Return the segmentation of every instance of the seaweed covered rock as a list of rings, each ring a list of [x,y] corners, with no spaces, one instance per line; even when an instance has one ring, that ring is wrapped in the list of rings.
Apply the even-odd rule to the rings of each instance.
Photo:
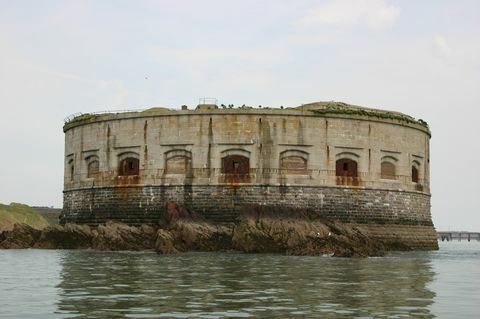
[[[94,229],[95,235],[93,241],[92,248],[99,250],[131,250],[136,251],[153,249],[155,242],[155,236],[156,232],[154,228],[148,225],[142,225],[138,227],[130,226],[125,224],[112,222],[108,222],[104,225],[99,225],[95,231]]]
[[[34,228],[26,224],[14,224],[13,229],[11,230],[2,232],[0,236],[0,248],[7,249],[12,249],[31,248],[37,242],[41,235],[42,231]]]
[[[62,225],[52,225],[45,228],[41,231],[41,234],[37,241],[34,243],[33,248],[58,249],[82,249],[91,248],[94,235],[91,228],[88,225],[70,224]]]
[[[160,254],[175,254],[179,252],[177,248],[175,246],[175,239],[172,233],[167,230],[163,229],[159,229],[157,232],[156,236],[155,247],[155,251]]]
[[[225,225],[214,224],[203,221],[183,220],[179,220],[167,229],[160,229],[157,233],[155,248],[158,253],[169,254],[178,252],[193,251],[215,251],[232,249],[232,228]]]
[[[170,201],[165,219],[159,222],[162,227],[156,228],[148,225],[132,226],[115,222],[108,222],[97,227],[90,227],[86,225],[70,224],[49,226],[41,230],[37,230],[27,225],[18,224],[11,230],[0,234],[0,248],[31,248],[64,249],[129,250],[153,250],[162,254],[173,254],[178,252],[236,250],[248,253],[278,253],[290,255],[328,255],[347,257],[378,256],[383,254],[384,250],[391,249],[392,245],[378,239],[372,239],[367,228],[353,224],[321,219],[317,216],[301,211],[281,210],[265,211],[261,208],[250,209],[242,214],[240,220],[235,224],[222,224],[207,222],[186,209]]]
[[[316,255],[333,254],[334,256],[345,257],[380,256],[384,254],[384,246],[382,242],[371,239],[353,224],[344,224],[333,221],[312,220],[298,216],[293,218],[283,216],[279,214],[275,216],[260,213],[256,215],[248,214],[244,215],[234,229],[232,240],[233,248],[245,252],[253,252],[262,253],[271,252],[292,255]]]
[[[40,230],[35,229],[25,224],[16,224],[12,230],[2,233],[0,240],[0,248],[10,249],[19,248],[67,249],[83,249],[112,250],[152,250],[155,246],[156,229],[147,225],[143,225],[139,227],[130,226],[120,223],[108,222],[104,225],[101,225],[96,228],[89,227],[88,225],[71,224],[59,225],[52,225]]]

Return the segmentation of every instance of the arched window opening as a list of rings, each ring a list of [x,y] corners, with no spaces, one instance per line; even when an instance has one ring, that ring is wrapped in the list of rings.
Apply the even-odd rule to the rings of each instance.
[[[222,160],[222,173],[225,174],[233,175],[238,176],[244,176],[249,174],[249,158],[239,155],[228,155],[230,156],[223,157]]]
[[[191,161],[189,157],[180,155],[178,156],[174,156],[170,158],[167,159],[166,164],[166,173],[169,174],[185,174],[189,172],[190,170],[191,165]]]
[[[88,163],[88,168],[87,177],[90,178],[97,178],[99,174],[99,161],[97,160],[93,160]]]
[[[411,176],[412,178],[412,182],[417,183],[418,183],[419,179],[419,173],[417,167],[413,166],[412,167],[412,172]]]
[[[358,173],[357,170],[357,162],[353,160],[345,158],[336,161],[336,176],[356,178]]]
[[[357,162],[353,160],[347,158],[343,158],[336,161],[336,167],[337,185],[348,185],[357,186],[359,185],[359,181],[357,177],[358,174],[357,169]]]
[[[120,163],[119,171],[119,175],[122,176],[139,175],[139,161],[137,158],[130,157],[123,159]]]
[[[174,149],[166,152],[165,155],[165,174],[173,174],[192,175],[191,165],[192,167],[192,159],[191,152],[184,149]]]
[[[66,173],[70,181],[73,181],[74,179],[75,170],[74,167],[74,161],[75,160],[71,159],[68,161],[67,168],[67,173]]]
[[[389,162],[382,162],[381,165],[381,178],[384,179],[396,179],[395,166],[393,163]]]
[[[305,174],[307,171],[307,160],[304,158],[300,156],[288,156],[280,159],[280,168],[284,171],[289,174]]]

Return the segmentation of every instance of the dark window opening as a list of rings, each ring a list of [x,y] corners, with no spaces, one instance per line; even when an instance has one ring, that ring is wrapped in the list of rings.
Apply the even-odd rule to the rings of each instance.
[[[249,174],[249,159],[246,157],[239,155],[230,155],[223,158],[222,159],[222,173],[225,174],[231,174],[240,176],[244,176]]]
[[[353,160],[349,159],[340,159],[336,161],[336,176],[349,177],[354,177],[356,178],[358,173],[357,170],[357,162]]]
[[[139,160],[135,158],[128,158],[124,159],[120,162],[119,173],[120,176],[139,175]]]
[[[415,166],[412,166],[412,182],[417,183],[418,183],[419,179],[419,175],[418,170]]]
[[[70,180],[73,181],[74,179],[74,165],[71,165],[70,168]]]

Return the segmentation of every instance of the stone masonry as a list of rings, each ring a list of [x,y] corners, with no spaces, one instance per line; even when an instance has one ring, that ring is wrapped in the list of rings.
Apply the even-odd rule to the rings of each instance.
[[[340,103],[320,102],[289,109],[221,109],[213,107],[179,111],[159,108],[138,112],[80,116],[65,124],[65,163],[64,204],[61,222],[96,224],[115,219],[130,224],[157,223],[164,212],[167,201],[174,201],[216,222],[234,222],[240,212],[256,209],[314,213],[323,218],[368,226],[377,237],[393,236],[398,238],[406,235],[406,226],[418,240],[418,247],[428,248],[435,232],[430,215],[429,171],[429,147],[430,131],[424,124],[400,113],[363,108]]]

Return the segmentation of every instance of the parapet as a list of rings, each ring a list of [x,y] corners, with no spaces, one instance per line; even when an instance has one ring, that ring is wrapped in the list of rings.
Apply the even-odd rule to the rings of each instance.
[[[238,107],[231,105],[227,106],[207,103],[203,104],[198,104],[195,109],[189,110],[186,105],[182,105],[180,109],[161,107],[153,107],[146,109],[137,110],[107,111],[87,113],[78,113],[67,117],[63,128],[64,132],[71,128],[85,124],[100,121],[104,121],[127,118],[183,115],[202,112],[202,114],[269,114],[274,115],[297,116],[333,117],[342,118],[352,118],[395,123],[402,125],[408,125],[415,127],[424,131],[430,135],[430,131],[427,123],[421,119],[416,119],[411,116],[399,112],[353,105],[341,102],[329,101],[327,102],[317,102],[305,104],[297,106],[283,108],[271,107],[256,107],[243,105]]]

